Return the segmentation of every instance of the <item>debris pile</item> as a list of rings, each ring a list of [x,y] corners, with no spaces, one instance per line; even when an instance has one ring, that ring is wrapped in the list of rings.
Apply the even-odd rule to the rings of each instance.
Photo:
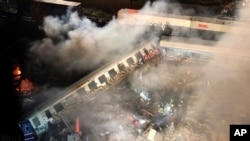
[[[178,64],[163,64],[150,63],[130,72],[130,76],[116,84],[112,84],[111,88],[97,93],[98,96],[87,102],[68,108],[66,112],[71,122],[72,126],[74,126],[74,117],[80,117],[81,131],[80,138],[83,139],[103,141],[118,140],[125,140],[144,141],[148,140],[153,141],[169,141],[175,138],[186,138],[182,135],[178,135],[179,130],[185,130],[179,127],[185,126],[185,128],[189,127],[187,120],[183,118],[186,113],[187,100],[192,96],[192,92],[189,93],[190,82],[193,84],[197,77],[201,77],[201,73],[194,72],[191,66],[186,68],[181,73],[177,71]],[[167,77],[163,77],[169,83],[152,88],[146,87],[144,81],[147,81],[147,73],[151,71],[155,71],[157,65],[164,65]],[[132,76],[139,80],[134,86],[129,78]],[[203,87],[208,85],[199,82]],[[64,134],[69,134],[69,132],[64,132]]]

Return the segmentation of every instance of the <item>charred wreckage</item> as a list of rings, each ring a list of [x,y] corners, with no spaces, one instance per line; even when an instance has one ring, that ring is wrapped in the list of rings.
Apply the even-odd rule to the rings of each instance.
[[[206,43],[197,45],[196,42],[188,41],[181,39],[173,41],[173,37],[163,37],[152,44],[143,45],[129,54],[110,64],[104,66],[96,70],[67,88],[60,92],[50,99],[42,103],[30,111],[21,118],[18,124],[23,133],[25,141],[46,140],[82,140],[86,141],[97,140],[121,140],[127,138],[140,141],[141,140],[157,141],[164,140],[175,140],[173,134],[175,129],[185,113],[186,102],[183,97],[182,86],[185,82],[177,82],[178,88],[173,88],[167,89],[159,87],[154,89],[150,89],[143,85],[143,69],[151,68],[162,63],[167,65],[172,64],[176,65],[180,62],[183,62],[194,65],[201,65],[210,61],[217,57],[224,57],[231,59],[249,60],[249,56],[246,52],[240,53],[236,52],[233,54],[226,50],[219,48],[211,48]],[[230,21],[219,20],[211,21],[211,19],[195,17],[184,17],[172,15],[168,17],[143,14],[134,16],[133,14],[139,12],[131,9],[124,9],[118,12],[118,19],[125,15],[133,17],[124,24],[147,24],[154,25],[160,23],[157,21],[164,21],[166,24],[162,30],[167,35],[173,35],[176,29],[182,28],[203,32],[209,32],[224,33],[229,31],[231,27],[238,23]],[[118,121],[113,128],[112,124],[107,127],[97,126],[88,126],[87,123],[81,123],[83,117],[77,113],[75,109],[80,109],[83,107],[88,107],[92,110],[81,111],[86,114],[84,116],[94,120],[85,120],[90,122],[103,123],[111,120]],[[137,76],[141,85],[134,87],[123,80],[139,70]],[[111,93],[108,91],[115,91],[110,94],[112,98],[118,97],[118,104],[112,101],[98,103],[105,93]],[[20,74],[19,65],[12,69],[16,80],[19,80]],[[24,85],[35,88],[26,80]],[[144,20],[149,18],[148,17],[152,19],[153,23]],[[114,113],[107,117],[108,111]],[[17,91],[26,90],[17,87]],[[102,106],[95,109],[97,103]],[[125,112],[120,108],[125,109],[131,112]],[[121,94],[124,90],[127,94]],[[181,19],[183,24],[179,25]],[[184,43],[178,42],[183,40]],[[28,91],[26,94],[30,95]]]
[[[178,64],[178,62],[183,62],[194,65],[201,65],[213,61],[213,58],[224,57],[230,60],[238,59],[242,61],[250,60],[248,52],[231,52],[225,48],[216,47],[212,48],[207,44],[195,44],[194,40],[186,38],[162,37],[157,44],[146,44],[118,60],[108,65],[102,67],[98,69],[59,93],[59,94],[35,108],[20,120],[19,125],[23,132],[25,140],[46,140],[51,139],[58,140],[107,140],[127,138],[132,135],[131,140],[173,140],[172,134],[175,128],[182,119],[182,115],[185,113],[186,101],[182,98],[186,96],[182,91],[182,87],[188,80],[178,82],[174,79],[178,87],[169,89],[158,87],[154,89],[150,89],[143,84],[144,80],[143,69],[152,68],[160,63],[167,64]],[[140,70],[136,77],[139,79],[139,85],[134,86],[122,81],[129,76],[133,71],[136,75],[136,70]],[[80,112],[74,109],[83,109],[87,106],[81,118],[88,118],[87,122],[80,125],[80,121],[78,117]],[[100,123],[109,123],[110,120],[119,121],[107,126],[96,126]],[[108,95],[111,97],[110,101],[105,101],[104,95]],[[128,110],[133,112],[125,112],[120,108]],[[94,125],[87,125],[93,120]],[[50,131],[58,131],[58,133],[49,133]],[[117,96],[119,102],[114,102]],[[206,42],[200,39],[199,43]],[[203,85],[209,85],[208,81]],[[52,136],[56,134],[58,137]]]

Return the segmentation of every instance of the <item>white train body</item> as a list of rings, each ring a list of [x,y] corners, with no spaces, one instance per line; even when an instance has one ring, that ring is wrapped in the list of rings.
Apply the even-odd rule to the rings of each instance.
[[[209,46],[213,43],[195,44],[198,41],[195,41],[190,42],[191,39],[184,40],[184,38],[179,40],[173,41],[174,37],[161,38],[160,42],[153,46],[153,44],[148,44],[133,51],[119,60],[98,69],[87,76],[83,78],[64,90],[58,95],[43,103],[38,107],[34,108],[31,114],[24,117],[19,123],[19,125],[22,130],[24,134],[25,140],[35,140],[35,138],[40,136],[44,133],[49,129],[49,123],[53,124],[58,116],[67,106],[78,103],[80,100],[85,98],[94,94],[92,92],[108,85],[108,81],[114,78],[114,77],[125,69],[139,64],[140,61],[146,61],[151,59],[156,56],[160,55],[162,57],[167,60],[174,60],[180,57],[179,56],[187,58],[195,59],[195,61],[203,60],[207,61],[215,56],[229,56],[229,58],[235,57],[238,58],[250,59],[249,55],[250,53],[238,50],[238,51],[233,50],[225,48],[213,47]],[[200,43],[203,41],[199,41]]]
[[[38,107],[34,108],[34,110],[22,120],[19,123],[19,125],[24,134],[25,140],[35,140],[35,138],[39,137],[49,129],[49,123],[53,124],[55,120],[54,117],[59,115],[64,109],[66,107],[70,105],[78,103],[80,100],[92,95],[91,91],[92,92],[102,87],[107,86],[107,82],[116,76],[120,72],[124,70],[129,67],[137,65],[139,62],[143,60],[143,56],[147,55],[145,52],[145,50],[149,51],[155,49],[151,45],[147,45],[135,50],[121,59],[110,64],[102,67],[93,72],[75,83],[61,92],[50,100],[43,103]]]
[[[250,54],[249,50],[245,49],[239,49],[228,47],[222,47],[217,45],[216,42],[212,41],[205,40],[195,39],[168,37],[163,37],[160,41],[158,45],[158,47],[163,57],[166,57],[166,60],[175,60],[180,57],[190,59],[196,59],[196,61],[201,60],[206,60],[208,61],[214,58],[226,58],[232,60],[242,60],[242,61],[246,60],[246,61],[250,60]]]
[[[161,27],[163,31],[169,28],[171,29],[172,33],[165,33],[171,35],[175,35],[180,33],[185,34],[191,34],[189,33],[210,36],[207,34],[217,34],[230,32],[232,30],[232,26],[235,30],[243,29],[246,28],[246,23],[237,21],[227,20],[212,18],[193,16],[176,15],[172,14],[160,13],[156,13],[140,11],[132,9],[120,9],[117,14],[117,18],[120,19],[123,24],[134,25],[143,25],[156,26]]]

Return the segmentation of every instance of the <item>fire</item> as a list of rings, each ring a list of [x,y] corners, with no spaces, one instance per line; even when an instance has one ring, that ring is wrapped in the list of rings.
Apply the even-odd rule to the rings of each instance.
[[[21,76],[21,71],[19,66],[18,65],[14,65],[13,76],[13,80],[17,80],[16,81],[20,80]]]
[[[32,94],[31,93],[31,91],[36,89],[32,82],[28,79],[27,78],[23,78],[25,79],[22,79],[19,85],[20,86],[15,89],[23,94],[28,95]]]
[[[16,92],[18,92],[24,95],[26,95],[26,96],[31,94],[31,92],[37,89],[29,79],[22,76],[22,72],[20,66],[18,64],[14,64],[13,67],[13,72],[12,70],[13,78],[13,84],[15,88]]]
[[[75,121],[75,133],[78,134],[80,133],[80,121],[78,116]]]

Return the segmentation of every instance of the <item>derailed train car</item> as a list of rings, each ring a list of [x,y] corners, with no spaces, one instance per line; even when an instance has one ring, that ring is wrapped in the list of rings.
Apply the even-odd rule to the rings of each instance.
[[[22,131],[24,135],[25,141],[35,140],[49,130],[49,124],[53,124],[58,121],[63,120],[64,116],[64,111],[68,106],[73,105],[88,99],[93,96],[94,97],[93,93],[99,90],[104,87],[111,85],[113,79],[122,72],[129,68],[134,67],[144,62],[143,60],[143,56],[147,56],[149,51],[154,49],[151,45],[147,45],[132,52],[121,59],[110,64],[102,67],[93,72],[59,93],[53,97],[51,97],[49,101],[46,101],[39,106],[34,108],[31,112],[27,114],[22,118],[18,124]],[[152,58],[157,56],[159,54],[152,54],[150,57]]]
[[[249,50],[243,49],[238,49],[227,47],[222,47],[217,45],[216,42],[207,40],[194,39],[182,38],[167,37],[163,37],[160,41],[158,45],[159,50],[163,60],[170,61],[176,61],[180,60],[189,62],[202,63],[209,62],[207,61],[216,63],[215,59],[220,59],[227,60],[228,64],[231,61],[249,61],[250,59]]]
[[[117,16],[118,19],[123,19],[121,23],[128,25],[146,25],[151,27],[155,30],[159,30],[160,34],[164,35],[191,36],[198,36],[207,39],[216,39],[222,35],[224,33],[230,32],[233,28],[236,30],[245,28],[246,23],[242,22],[243,21],[225,20],[205,17],[191,16],[180,15],[163,13],[157,13],[145,11],[141,11],[133,9],[122,9],[118,11]]]
[[[197,44],[197,41],[195,40],[183,38],[164,37],[156,44],[151,44],[140,48],[135,50],[121,59],[110,64],[102,67],[98,69],[69,87],[67,88],[58,95],[43,103],[38,107],[34,108],[30,113],[26,115],[20,120],[19,125],[24,134],[25,140],[34,140],[39,137],[49,129],[49,124],[53,124],[59,120],[63,120],[64,111],[68,106],[76,104],[89,98],[90,97],[94,96],[94,92],[100,90],[101,88],[109,86],[110,82],[113,79],[127,68],[130,68],[149,61],[155,57],[159,56],[164,60],[171,61],[178,60],[181,58],[195,62],[206,62],[211,60],[216,57],[222,57],[235,58],[243,60],[250,60],[249,52],[238,50],[233,50],[226,48],[214,47],[210,44],[204,41],[200,40],[199,42],[204,44]]]

